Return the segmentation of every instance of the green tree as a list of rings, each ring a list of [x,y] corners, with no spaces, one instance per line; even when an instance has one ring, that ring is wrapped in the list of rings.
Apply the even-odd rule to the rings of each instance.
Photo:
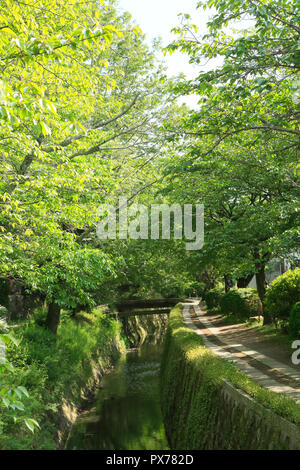
[[[265,293],[265,265],[274,256],[285,257],[297,249],[299,220],[298,210],[299,190],[299,115],[295,93],[296,81],[299,71],[299,29],[294,20],[299,17],[299,6],[296,2],[274,1],[216,1],[198,3],[199,8],[211,7],[215,10],[207,26],[209,31],[201,37],[187,15],[183,17],[182,27],[174,29],[180,36],[179,40],[169,46],[169,52],[178,49],[190,55],[190,62],[201,65],[202,61],[218,58],[221,65],[200,73],[195,80],[188,81],[182,80],[177,87],[178,93],[194,93],[199,95],[199,110],[192,111],[176,122],[167,124],[166,130],[179,144],[177,158],[169,162],[166,173],[171,172],[173,181],[176,174],[178,183],[175,198],[204,203],[206,207],[206,245],[202,254],[203,258],[211,256],[213,261],[226,276],[244,277],[255,273],[260,297],[262,301]],[[247,20],[245,29],[228,32],[230,27],[235,27],[237,21]]]
[[[104,280],[113,278],[120,262],[120,257],[110,258],[96,242],[97,207],[102,203],[115,203],[118,196],[124,194],[134,197],[158,177],[147,170],[160,151],[164,140],[160,127],[163,120],[170,119],[173,112],[171,94],[165,81],[164,72],[147,46],[139,29],[131,24],[129,14],[117,15],[113,1],[84,3],[73,1],[48,0],[47,2],[3,2],[0,11],[2,66],[1,104],[3,111],[0,115],[1,137],[0,229],[2,233],[0,244],[1,277],[20,280],[30,292],[37,291],[45,297],[50,306],[47,325],[54,333],[57,329],[60,308],[92,303],[94,293]]]

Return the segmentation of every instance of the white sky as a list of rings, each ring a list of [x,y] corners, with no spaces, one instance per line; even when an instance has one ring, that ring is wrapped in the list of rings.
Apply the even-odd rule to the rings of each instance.
[[[137,25],[141,27],[150,45],[154,38],[161,37],[163,46],[166,46],[173,41],[176,37],[170,30],[180,24],[178,13],[189,13],[192,18],[192,22],[198,25],[201,35],[205,30],[205,26],[209,16],[208,11],[196,10],[197,0],[118,0],[121,10],[129,11]],[[183,72],[187,78],[193,78],[199,73],[199,69],[189,63],[187,55],[177,52],[171,56],[168,54],[164,59],[168,67],[168,75],[173,76]],[[182,100],[192,107],[196,107],[197,97],[187,97]]]
[[[170,31],[171,29],[180,25],[180,21],[178,17],[178,13],[187,13],[191,15],[192,22],[198,26],[199,34],[203,35],[206,31],[206,24],[212,14],[212,10],[195,9],[199,0],[118,0],[119,6],[121,10],[130,12],[134,21],[142,30],[146,36],[147,40],[150,46],[154,38],[161,37],[164,48],[178,37]],[[172,55],[167,54],[164,58],[168,68],[168,75],[169,77],[183,73],[189,79],[196,77],[200,71],[207,70],[221,65],[223,61],[217,58],[202,66],[189,64],[188,55],[176,52]],[[191,96],[178,99],[180,102],[184,102],[192,108],[198,108],[197,104],[198,100],[196,96]],[[233,27],[239,29],[245,29],[253,26],[253,22],[243,19],[233,24]],[[228,28],[228,33],[234,34],[231,28]]]

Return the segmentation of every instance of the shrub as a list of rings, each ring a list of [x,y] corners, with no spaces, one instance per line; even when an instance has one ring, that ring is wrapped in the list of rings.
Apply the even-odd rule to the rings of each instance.
[[[36,309],[33,316],[34,323],[39,326],[45,326],[47,314],[47,309],[43,307],[40,307]]]
[[[0,317],[2,317],[7,316],[8,312],[7,308],[3,306],[0,305]]]
[[[299,337],[300,335],[300,302],[297,302],[293,307],[290,313],[289,320],[289,332],[292,336]]]
[[[287,320],[290,312],[294,304],[300,300],[300,267],[292,271],[288,271],[275,279],[267,290],[265,297],[265,307],[266,311],[273,319],[273,321],[280,320]]]
[[[196,282],[191,282],[185,291],[185,295],[188,296],[190,296],[188,295],[200,297],[202,296],[205,289],[205,284],[200,282],[194,281]]]
[[[249,316],[249,309],[244,299],[241,294],[238,290],[231,290],[223,296],[220,301],[220,305],[222,313],[226,315],[232,314],[238,317],[244,317]]]
[[[223,290],[219,288],[215,288],[210,290],[205,294],[205,298],[206,304],[208,309],[212,309],[218,307],[219,307],[220,301],[224,294]]]
[[[240,294],[244,297],[246,303],[249,310],[249,315],[251,316],[255,316],[262,313],[262,304],[259,297],[256,289],[253,289],[248,288],[244,289],[239,289]]]
[[[239,318],[247,318],[252,315],[256,315],[260,312],[261,308],[261,304],[257,293],[255,289],[233,289],[228,292],[221,297],[220,301],[220,305],[222,312],[227,315],[232,314]]]

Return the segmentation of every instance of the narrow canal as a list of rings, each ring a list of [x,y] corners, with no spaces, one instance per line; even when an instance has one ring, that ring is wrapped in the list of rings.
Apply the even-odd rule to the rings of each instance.
[[[67,449],[97,450],[168,450],[168,445],[165,434],[160,407],[159,379],[162,345],[149,343],[136,350],[130,351],[123,355],[112,372],[103,378],[95,403],[94,407],[80,416],[74,426],[67,445]]]

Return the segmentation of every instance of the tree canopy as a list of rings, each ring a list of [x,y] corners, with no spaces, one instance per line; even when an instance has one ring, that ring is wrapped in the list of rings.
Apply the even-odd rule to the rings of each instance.
[[[207,26],[208,31],[202,37],[188,15],[182,15],[182,27],[173,29],[180,38],[168,47],[169,53],[178,50],[189,54],[190,62],[199,65],[200,71],[205,60],[208,64],[194,80],[183,80],[176,86],[177,92],[187,94],[192,93],[199,96],[199,109],[188,113],[184,118],[167,126],[167,131],[181,146],[176,159],[170,159],[168,169],[179,183],[176,190],[181,198],[204,202],[206,209],[206,250],[219,268],[223,261],[224,274],[236,272],[241,275],[256,273],[258,290],[263,301],[265,289],[264,269],[267,262],[274,257],[284,258],[295,254],[299,246],[299,81],[299,12],[299,5],[292,1],[217,1],[199,2],[198,8],[212,8],[214,12]],[[218,59],[219,66],[208,67],[211,59]]]
[[[191,62],[199,67],[199,73],[193,81],[182,77],[167,80],[164,66],[156,59],[159,43],[149,48],[140,29],[134,25],[128,12],[120,14],[115,0],[85,2],[53,0],[43,2],[3,0],[0,7],[0,136],[1,158],[0,205],[0,271],[2,279],[19,282],[31,293],[37,292],[51,307],[50,312],[91,304],[127,292],[167,292],[191,283],[205,280],[210,285],[217,276],[247,277],[255,273],[262,301],[265,289],[265,265],[275,257],[293,259],[299,242],[299,6],[296,1],[274,0],[252,0],[246,3],[239,0],[198,2],[198,9],[211,9],[212,15],[204,35],[187,15],[182,15],[182,26],[174,29],[179,38],[167,48],[167,52],[178,50],[188,54]],[[186,253],[182,241],[118,240],[107,243],[96,237],[97,209],[101,203],[116,204],[120,196],[127,196],[130,203],[201,203],[205,205],[205,246],[200,252]],[[192,110],[177,104],[177,97],[194,93],[199,99],[198,109]]]

